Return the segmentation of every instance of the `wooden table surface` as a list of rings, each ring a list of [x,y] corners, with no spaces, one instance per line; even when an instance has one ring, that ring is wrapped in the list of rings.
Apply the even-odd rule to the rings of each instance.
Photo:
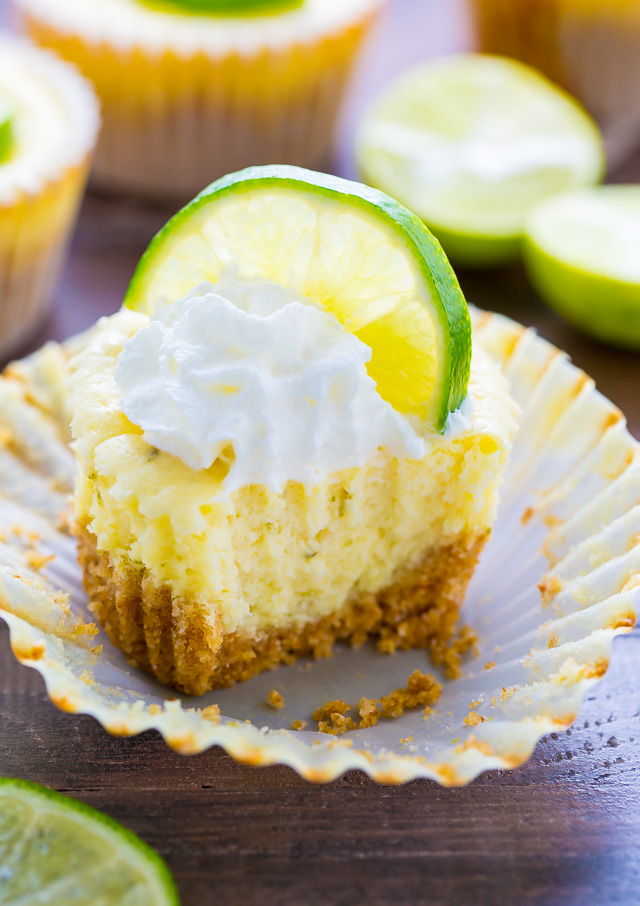
[[[142,835],[165,856],[178,881],[185,906],[364,904],[607,904],[640,903],[640,632],[616,641],[612,664],[604,680],[588,698],[574,727],[544,740],[526,767],[485,775],[466,789],[447,790],[422,780],[400,788],[379,787],[357,771],[325,786],[311,786],[286,767],[256,769],[236,764],[219,749],[192,758],[172,754],[154,732],[129,740],[109,737],[92,719],[61,714],[49,703],[38,675],[13,661],[5,629],[0,632],[0,773],[30,779],[67,792],[105,811]],[[47,336],[60,339],[117,309],[137,258],[155,229],[168,217],[166,210],[90,196],[84,205],[70,259]],[[640,357],[599,346],[566,327],[535,298],[519,268],[493,273],[459,275],[469,300],[537,326],[544,335],[567,350],[627,414],[633,432],[640,434]],[[367,96],[396,70],[413,60],[465,46],[468,39],[460,6],[453,0],[394,0],[386,20],[364,58],[347,110],[335,167],[350,176],[350,123]],[[640,158],[616,178],[640,179]]]

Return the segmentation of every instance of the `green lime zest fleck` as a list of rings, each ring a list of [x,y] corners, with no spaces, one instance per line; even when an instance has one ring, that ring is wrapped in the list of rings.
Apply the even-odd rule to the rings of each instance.
[[[9,103],[0,97],[0,164],[5,163],[12,151],[15,143],[14,124],[14,115]]]

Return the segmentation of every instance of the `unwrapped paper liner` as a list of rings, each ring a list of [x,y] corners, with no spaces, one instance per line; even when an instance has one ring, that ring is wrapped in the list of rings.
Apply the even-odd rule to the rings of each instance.
[[[257,765],[284,763],[312,781],[329,781],[348,769],[359,768],[379,782],[398,783],[426,776],[448,786],[466,784],[485,770],[512,768],[525,762],[542,735],[567,727],[575,718],[586,694],[607,669],[613,638],[634,628],[640,596],[640,452],[619,411],[595,389],[593,381],[569,362],[568,357],[534,333],[501,316],[473,311],[474,338],[499,360],[523,411],[497,521],[468,593],[462,616],[479,634],[479,655],[464,664],[462,678],[446,682],[435,713],[425,719],[421,709],[335,739],[312,730],[311,712],[332,698],[354,703],[363,695],[376,698],[404,685],[413,669],[433,670],[423,650],[381,655],[370,645],[357,650],[338,645],[333,658],[281,667],[240,685],[195,699],[179,696],[128,665],[124,658],[92,624],[68,526],[69,500],[75,465],[68,445],[63,365],[70,348],[85,341],[81,336],[63,347],[50,343],[32,357],[12,365],[0,383],[0,520],[4,533],[0,549],[0,615],[9,624],[15,657],[42,673],[51,700],[66,712],[92,714],[110,734],[131,735],[155,728],[173,749],[189,755],[219,744],[235,759]],[[276,712],[265,701],[274,687],[284,696],[284,708]],[[298,720],[309,722],[307,731],[288,730]]]

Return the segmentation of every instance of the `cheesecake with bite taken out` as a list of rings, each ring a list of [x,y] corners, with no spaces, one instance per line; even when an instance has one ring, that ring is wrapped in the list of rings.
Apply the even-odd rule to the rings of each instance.
[[[465,590],[492,525],[515,426],[515,406],[499,368],[481,348],[472,353],[468,311],[454,275],[436,241],[412,214],[380,193],[345,180],[280,166],[235,173],[206,190],[156,237],[141,262],[121,312],[101,322],[87,345],[70,363],[72,427],[80,467],[75,499],[79,552],[92,610],[131,662],[178,689],[195,694],[227,685],[304,654],[326,656],[337,639],[361,642],[374,635],[385,650],[442,645],[453,636]]]

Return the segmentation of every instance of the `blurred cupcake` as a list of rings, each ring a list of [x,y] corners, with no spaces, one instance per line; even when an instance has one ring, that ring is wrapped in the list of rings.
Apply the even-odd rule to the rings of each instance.
[[[469,0],[475,21],[480,50],[513,56],[538,68],[578,97],[597,120],[603,130],[610,160],[616,163],[640,141],[640,4],[635,0]]]
[[[72,68],[45,52],[0,33],[0,357],[5,357],[20,346],[37,328],[46,316],[61,267],[64,252],[82,194],[99,126],[98,104],[90,87]]]
[[[250,165],[283,162],[319,168],[329,157],[335,123],[346,84],[359,48],[385,0],[165,0],[13,0],[25,28],[35,42],[55,49],[61,56],[74,62],[94,83],[102,102],[104,125],[93,171],[94,184],[109,189],[159,197],[191,196],[220,174]]]

